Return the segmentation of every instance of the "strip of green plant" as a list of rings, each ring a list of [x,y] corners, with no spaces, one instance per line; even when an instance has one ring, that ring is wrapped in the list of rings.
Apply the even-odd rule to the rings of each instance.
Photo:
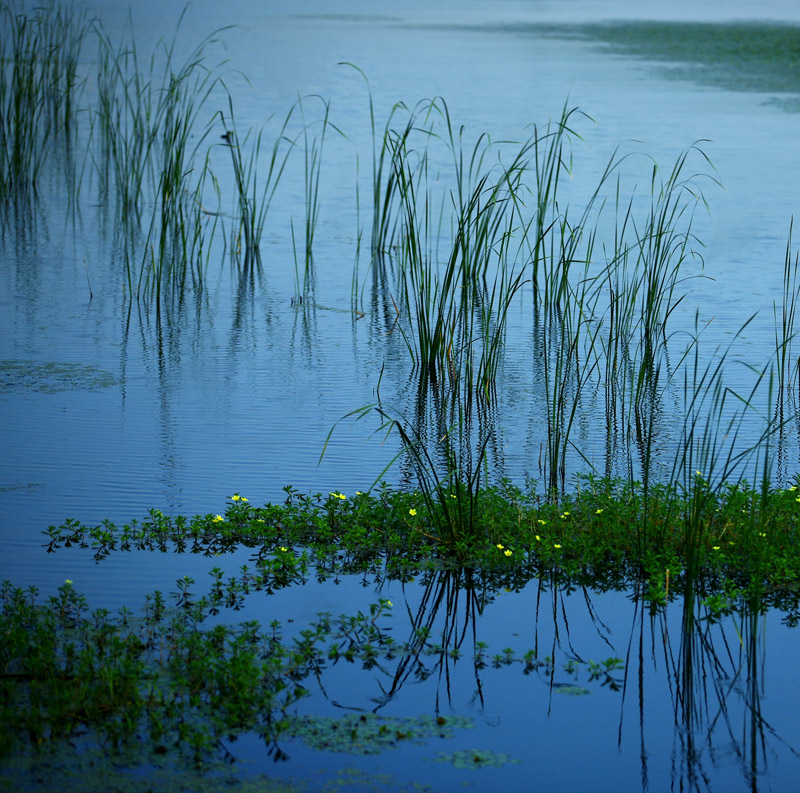
[[[800,90],[800,72],[797,61],[797,52],[800,41],[800,29],[797,25],[754,21],[716,23],[712,22],[643,21],[618,21],[589,24],[537,26],[537,33],[566,38],[577,37],[602,42],[615,51],[670,65],[667,75],[733,90],[781,94],[796,93]]]
[[[508,483],[482,488],[466,503],[455,488],[434,500],[383,485],[374,493],[304,495],[287,486],[285,503],[255,507],[237,493],[229,501],[224,514],[170,517],[154,509],[145,520],[118,526],[108,521],[94,527],[72,520],[46,531],[49,552],[63,546],[91,547],[98,559],[114,551],[136,549],[221,554],[243,546],[258,548],[257,566],[270,572],[265,587],[282,587],[304,577],[310,564],[330,574],[384,569],[389,577],[411,576],[423,569],[472,567],[495,586],[519,586],[536,576],[578,581],[601,589],[627,587],[632,581],[659,580],[668,593],[679,591],[685,576],[717,582],[712,589],[732,581],[760,596],[792,591],[800,582],[800,489],[796,487],[758,491],[743,485],[714,488],[697,472],[688,489],[590,477],[578,478],[575,489],[554,503],[532,490],[523,490]],[[471,519],[458,524],[471,527],[471,534],[436,534],[444,519],[438,512],[450,501],[449,511],[472,510]]]

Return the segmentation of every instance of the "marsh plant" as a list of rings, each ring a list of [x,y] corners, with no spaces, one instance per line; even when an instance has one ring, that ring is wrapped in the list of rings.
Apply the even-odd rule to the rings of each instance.
[[[270,206],[274,198],[278,185],[296,141],[287,136],[287,130],[295,109],[294,105],[285,117],[270,151],[265,174],[258,171],[266,125],[258,130],[249,130],[242,141],[237,134],[233,102],[229,95],[229,122],[222,113],[220,117],[226,130],[223,134],[224,145],[229,148],[236,189],[237,210],[231,240],[231,250],[247,265],[261,262],[260,246]]]
[[[161,42],[145,65],[141,64],[132,33],[116,44],[98,27],[100,53],[98,75],[98,97],[96,125],[99,149],[96,160],[101,177],[113,191],[126,242],[135,238],[140,222],[144,220],[146,230],[140,246],[125,245],[124,254],[129,294],[155,298],[159,302],[163,285],[180,286],[190,266],[197,265],[194,276],[201,277],[203,252],[209,243],[203,238],[204,224],[198,208],[202,206],[207,167],[199,151],[211,129],[206,102],[220,79],[221,63],[209,65],[208,51],[217,43],[216,32],[205,38],[181,60],[175,55],[182,16],[172,40]],[[142,251],[138,273],[134,259],[134,247]]]
[[[77,71],[85,38],[89,29],[85,11],[60,6],[52,0],[33,8],[14,1],[0,3],[0,162],[0,199],[36,191],[46,161],[52,150],[60,144],[68,146],[74,142],[73,136],[84,83]]]
[[[552,122],[531,127],[520,141],[495,140],[480,132],[473,137],[453,119],[443,97],[393,106],[379,125],[368,78],[356,65],[345,64],[363,79],[368,92],[371,151],[369,231],[361,230],[358,208],[351,304],[356,317],[365,315],[358,265],[363,232],[369,235],[370,310],[387,312],[386,345],[405,347],[413,410],[396,410],[381,402],[382,422],[391,419],[420,483],[464,482],[468,493],[497,465],[492,417],[499,406],[497,385],[503,371],[509,318],[517,309],[530,315],[530,386],[540,397],[538,474],[555,501],[563,491],[573,467],[649,480],[653,471],[670,478],[663,440],[682,453],[679,432],[665,439],[667,411],[707,379],[686,368],[701,334],[673,334],[673,318],[684,311],[692,280],[702,273],[701,245],[693,232],[695,210],[706,205],[704,189],[718,180],[700,141],[684,150],[666,170],[647,159],[647,190],[641,191],[630,175],[635,153],[616,149],[593,185],[584,185],[573,160],[584,113],[566,104]],[[314,250],[320,221],[325,145],[330,134],[345,135],[332,117],[330,100],[316,95],[299,98],[277,124],[239,133],[233,100],[222,82],[224,61],[216,56],[219,29],[188,49],[179,41],[183,15],[174,34],[145,55],[137,51],[131,22],[118,40],[77,12],[50,3],[26,15],[13,2],[1,5],[3,78],[0,87],[0,188],[4,192],[36,186],[53,136],[73,135],[86,78],[96,84],[96,100],[89,114],[88,156],[94,160],[102,200],[114,208],[127,298],[157,304],[203,286],[208,266],[227,245],[234,261],[259,264],[264,232],[293,151],[302,147],[302,221],[288,223],[295,254],[295,303],[313,312]],[[781,305],[775,307],[774,417],[757,436],[764,439],[787,424],[797,368],[793,345],[797,279],[790,232]],[[598,463],[583,445],[581,419],[598,404],[605,420],[604,459]],[[82,77],[79,59],[91,34],[98,45],[98,61]],[[232,175],[232,195],[223,195],[222,167]],[[739,399],[753,420],[756,398]],[[765,389],[767,366],[752,374]],[[224,111],[214,103],[227,98]]]

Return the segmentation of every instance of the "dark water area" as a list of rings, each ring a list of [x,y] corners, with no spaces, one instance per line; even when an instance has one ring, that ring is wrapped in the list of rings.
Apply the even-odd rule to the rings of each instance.
[[[689,147],[685,177],[697,174],[690,239],[669,321],[669,349],[659,390],[654,470],[668,477],[679,451],[692,355],[701,368],[726,353],[724,383],[752,401],[738,432],[721,432],[724,443],[752,444],[775,419],[775,387],[770,385],[790,228],[798,203],[800,152],[797,145],[799,11],[795,3],[718,3],[544,2],[367,4],[198,2],[148,2],[131,9],[132,29],[142,65],[180,25],[174,49],[180,58],[214,30],[207,63],[223,64],[193,135],[217,182],[203,193],[204,228],[214,230],[202,280],[159,302],[131,295],[113,196],[104,191],[90,109],[83,112],[72,160],[54,145],[35,197],[0,207],[0,578],[52,592],[69,577],[94,606],[135,606],[153,589],[168,591],[183,574],[203,580],[214,565],[236,570],[247,554],[220,560],[169,554],[111,556],[98,565],[88,551],[44,552],[42,531],[71,517],[89,524],[142,518],[151,507],[173,514],[220,513],[234,492],[258,504],[281,501],[286,484],[306,492],[367,490],[378,477],[404,488],[416,485],[396,434],[384,437],[377,415],[355,422],[341,417],[377,400],[437,433],[436,406],[422,398],[403,332],[396,272],[378,287],[370,259],[372,138],[368,87],[352,63],[367,76],[379,135],[394,106],[442,96],[466,152],[484,132],[506,153],[568,107],[580,107],[559,206],[578,216],[616,150],[628,156],[618,167],[621,201],[641,212],[650,204],[654,162],[661,180]],[[476,619],[476,636],[496,652],[548,647],[559,676],[523,675],[520,664],[480,671],[471,668],[472,644],[451,671],[408,682],[379,712],[396,718],[444,713],[473,720],[457,736],[361,758],[312,750],[298,738],[287,741],[288,762],[273,764],[256,740],[238,742],[250,772],[288,779],[311,778],[315,790],[352,764],[368,775],[388,774],[377,789],[421,783],[431,789],[587,790],[793,790],[798,771],[796,631],[778,610],[746,616],[734,612],[685,635],[686,613],[704,614],[702,605],[676,602],[654,618],[632,593],[563,592],[532,581],[520,592],[493,592]],[[525,280],[508,312],[496,393],[476,432],[491,435],[487,456],[489,480],[545,481],[548,413],[530,279]],[[243,150],[265,123],[262,163],[297,97],[318,146],[325,100],[330,102],[330,124],[320,157],[319,215],[310,276],[304,277],[302,255],[306,171],[298,111],[287,134],[296,140],[266,221],[259,268],[236,261],[234,178],[222,136],[231,126],[228,90]],[[349,613],[382,596],[396,603],[391,630],[402,634],[424,598],[421,587],[345,579],[290,588],[247,605],[247,620],[285,615],[301,626],[322,611]],[[641,475],[641,450],[629,438],[612,452],[603,370],[599,366],[580,395],[566,459],[567,471]],[[320,716],[370,711],[385,681],[380,674],[337,668],[301,709]],[[451,206],[453,167],[441,120],[430,140],[428,183],[434,209]],[[798,470],[799,433],[788,390],[784,432],[769,439],[774,479],[789,482]],[[616,181],[608,181],[598,201],[596,260],[614,243]],[[85,3],[112,41],[128,34],[128,3]],[[584,661],[617,656],[625,663],[623,691],[588,680]],[[432,760],[439,752],[478,748],[511,758],[476,770]],[[83,106],[97,102],[97,49],[93,40],[82,50]],[[146,219],[135,234],[136,278],[148,229]],[[453,222],[443,211],[435,242],[448,238]],[[736,475],[756,479],[756,455]],[[75,160],[80,189],[63,177]],[[582,662],[574,675],[562,669],[575,658]],[[143,197],[145,219],[155,199]]]

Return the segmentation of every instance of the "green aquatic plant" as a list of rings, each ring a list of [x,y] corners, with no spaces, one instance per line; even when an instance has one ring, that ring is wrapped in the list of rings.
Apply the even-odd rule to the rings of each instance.
[[[65,546],[88,548],[98,561],[117,551],[152,550],[225,555],[242,546],[257,550],[258,570],[251,569],[241,578],[274,589],[305,578],[312,564],[332,574],[362,571],[383,563],[391,573],[412,575],[428,566],[449,566],[457,549],[463,562],[504,587],[514,575],[525,581],[545,573],[622,587],[655,571],[673,570],[668,592],[679,593],[684,579],[677,573],[691,564],[707,587],[719,576],[745,581],[751,576],[771,582],[770,598],[790,597],[800,574],[800,558],[796,552],[798,487],[753,489],[743,480],[730,485],[694,471],[686,488],[654,481],[649,484],[591,476],[578,478],[556,503],[534,490],[522,490],[509,484],[481,487],[471,502],[466,490],[440,493],[450,511],[443,514],[437,492],[395,490],[384,484],[371,493],[302,495],[289,486],[285,503],[261,505],[231,500],[220,515],[171,516],[154,509],[143,519],[120,525],[105,521],[92,527],[71,519],[44,532],[46,547],[52,553]],[[446,543],[445,514],[466,529],[453,545]],[[695,531],[686,521],[694,521],[703,531]]]
[[[51,0],[30,9],[12,0],[0,4],[0,75],[0,198],[36,191],[44,165],[52,150],[60,143],[70,141],[79,109],[80,94],[84,83],[77,71],[84,42],[90,28],[85,11],[60,5]]]
[[[357,65],[347,62],[338,64],[354,69],[363,79],[368,90],[370,127],[372,147],[372,168],[371,181],[372,215],[370,246],[372,264],[378,262],[389,252],[395,241],[397,204],[400,187],[397,180],[397,160],[408,156],[411,137],[418,122],[418,112],[430,108],[430,103],[420,102],[413,110],[409,110],[403,102],[396,103],[389,113],[380,140],[377,135],[373,96],[367,75]],[[395,117],[402,113],[406,116],[406,122],[398,129],[394,128]]]
[[[460,388],[488,396],[496,378],[508,309],[525,279],[524,269],[509,262],[509,248],[514,226],[518,222],[515,195],[521,188],[531,142],[522,145],[507,166],[499,162],[490,168],[482,168],[491,144],[485,136],[480,136],[465,159],[461,138],[455,134],[446,104],[439,99],[440,112],[446,120],[447,139],[455,164],[455,183],[448,195],[453,208],[451,240],[441,267],[437,259],[440,243],[431,215],[433,197],[428,184],[428,168],[411,161],[403,149],[397,149],[393,163],[401,202],[398,261],[401,273],[400,304],[408,313],[408,326],[400,328],[421,381],[457,394]]]
[[[296,104],[303,124],[302,133],[304,148],[304,174],[303,181],[305,202],[304,225],[304,242],[302,264],[302,279],[300,273],[301,269],[298,258],[294,227],[292,222],[292,237],[295,254],[296,289],[295,297],[298,301],[306,296],[313,278],[313,246],[320,213],[320,182],[322,166],[322,156],[327,135],[330,128],[344,137],[344,133],[330,121],[330,101],[318,95],[307,97],[299,97]],[[322,118],[307,123],[304,101],[315,100],[322,104]],[[319,135],[311,136],[311,129],[316,123],[322,127]]]
[[[160,302],[165,287],[181,287],[190,267],[195,265],[194,278],[202,279],[202,257],[210,242],[204,239],[203,190],[207,176],[207,165],[194,174],[199,150],[211,128],[200,129],[200,119],[208,99],[220,79],[222,63],[208,65],[208,53],[218,42],[219,29],[202,39],[180,63],[176,56],[177,41],[188,6],[181,14],[171,41],[160,41],[143,69],[132,33],[115,44],[98,24],[99,56],[95,162],[103,184],[113,195],[124,241],[123,250],[129,299],[139,295]],[[137,242],[137,232],[147,201],[151,209],[144,239]],[[135,248],[141,249],[137,273]]]
[[[224,143],[230,151],[235,183],[238,208],[238,221],[236,229],[232,230],[231,247],[236,254],[242,254],[245,265],[261,262],[260,245],[269,209],[291,152],[296,142],[287,137],[287,129],[295,109],[294,105],[284,119],[271,150],[265,173],[259,173],[259,164],[265,127],[255,132],[249,131],[241,142],[237,133],[232,99],[229,95],[229,124],[221,113],[221,119],[226,131],[223,135]]]
[[[287,732],[287,737],[300,738],[309,746],[319,751],[337,752],[359,755],[372,755],[407,744],[422,744],[437,738],[452,738],[457,730],[472,727],[472,721],[469,717],[453,716],[448,718],[431,716],[396,718],[385,717],[372,713],[360,713],[337,717],[303,716],[293,721]]]

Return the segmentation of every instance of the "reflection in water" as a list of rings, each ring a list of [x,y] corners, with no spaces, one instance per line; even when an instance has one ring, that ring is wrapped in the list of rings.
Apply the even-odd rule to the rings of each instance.
[[[749,790],[756,792],[767,782],[768,758],[786,751],[800,758],[800,754],[770,723],[762,711],[766,673],[766,605],[758,599],[714,595],[704,598],[690,582],[674,604],[681,609],[677,626],[672,619],[673,605],[661,610],[648,609],[639,587],[633,597],[634,612],[627,654],[624,697],[635,684],[637,695],[642,791],[663,789],[651,775],[650,760],[658,757],[661,747],[648,742],[660,689],[668,686],[674,721],[670,766],[671,790],[726,790],[714,780],[734,756]],[[623,742],[623,717],[619,729],[620,747]]]
[[[543,699],[534,690],[520,695],[548,721],[560,718],[562,700],[554,694],[591,692],[576,682],[579,669],[588,673],[588,683],[621,690],[618,748],[621,755],[630,751],[625,725],[634,706],[642,791],[665,790],[665,773],[671,790],[726,792],[727,773],[734,758],[749,791],[766,790],[770,758],[800,754],[764,713],[766,670],[766,603],[733,594],[704,596],[691,583],[664,608],[647,600],[644,586],[636,585],[632,599],[631,628],[624,657],[624,677],[619,680],[620,666],[611,659],[600,663],[591,660],[587,647],[607,649],[609,655],[622,655],[624,630],[615,618],[612,625],[601,616],[604,601],[589,589],[539,579],[525,587],[527,608],[518,613],[529,625],[524,633],[533,643],[525,653],[491,646],[501,602],[497,595],[502,582],[463,568],[423,574],[420,584],[403,585],[407,617],[406,640],[397,644],[397,657],[377,662],[379,694],[371,698],[370,711],[378,713],[400,698],[415,701],[426,691],[434,713],[461,712],[466,692],[465,663],[473,686],[469,704],[480,712],[492,712],[507,694],[496,670],[513,666],[539,679],[548,692]],[[346,710],[355,708],[350,701],[334,702]],[[779,718],[781,703],[772,699],[771,706]]]

